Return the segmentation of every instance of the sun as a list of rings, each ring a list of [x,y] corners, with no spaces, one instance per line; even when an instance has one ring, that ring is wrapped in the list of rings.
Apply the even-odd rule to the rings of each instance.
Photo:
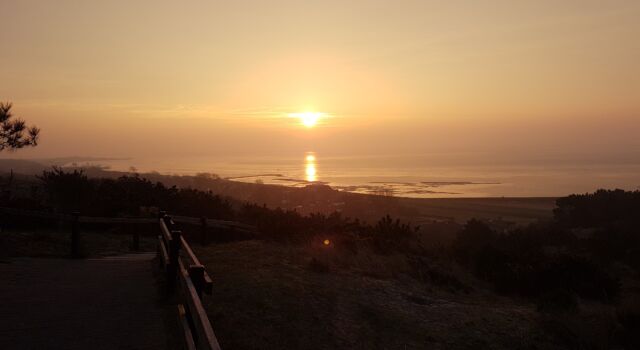
[[[306,112],[295,113],[291,113],[290,116],[293,117],[298,118],[303,125],[308,128],[312,128],[316,126],[321,118],[325,116],[325,114],[326,113],[305,111]]]

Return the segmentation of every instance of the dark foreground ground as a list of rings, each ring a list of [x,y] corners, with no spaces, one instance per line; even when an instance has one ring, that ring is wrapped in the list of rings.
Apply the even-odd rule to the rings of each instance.
[[[213,294],[204,298],[204,304],[222,349],[571,349],[638,349],[634,346],[619,345],[621,337],[631,337],[626,344],[637,344],[632,326],[640,308],[640,284],[627,267],[619,276],[633,275],[623,279],[620,299],[608,304],[579,298],[575,309],[566,311],[540,310],[536,300],[500,295],[488,284],[454,262],[445,250],[433,249],[418,258],[392,252],[379,254],[362,244],[355,250],[349,250],[338,240],[328,245],[313,241],[294,243],[249,240],[193,247],[214,281]],[[124,267],[128,262],[110,257],[128,253],[129,236],[105,233],[85,233],[85,247],[92,260],[75,261],[64,259],[68,252],[67,233],[25,230],[0,232],[0,312],[0,349],[125,349],[170,348],[175,313],[164,308],[150,261],[135,260],[133,269]],[[142,246],[152,250],[152,240],[142,240]],[[54,346],[44,343],[43,338],[53,339]],[[68,278],[72,275],[82,277],[81,282]]]
[[[45,249],[31,246],[32,255],[46,255],[54,258],[15,257],[25,251],[25,247],[15,250],[18,246],[14,238],[11,252],[5,251],[0,262],[0,299],[1,303],[0,332],[0,350],[57,349],[176,349],[176,343],[173,337],[173,311],[161,295],[152,259],[156,253],[118,255],[107,257],[73,260],[64,258],[65,250],[55,250],[55,244]],[[32,242],[32,235],[22,232],[19,236],[25,243]],[[2,232],[4,244],[8,237],[17,237],[15,232]]]
[[[375,257],[364,252],[350,259],[315,251],[313,247],[302,248],[258,241],[246,241],[198,248],[197,253],[215,280],[213,295],[207,302],[208,313],[221,345],[225,349],[533,349],[560,349],[545,332],[534,305],[496,296],[461,276],[464,285],[453,288],[440,285],[425,285],[406,275],[406,262],[399,256]],[[315,255],[320,259],[328,259],[331,266],[330,271],[319,272],[310,267],[308,258]]]

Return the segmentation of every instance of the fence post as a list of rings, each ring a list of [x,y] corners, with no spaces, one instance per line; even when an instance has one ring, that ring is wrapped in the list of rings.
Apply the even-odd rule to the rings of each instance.
[[[171,240],[169,243],[169,257],[170,263],[168,267],[167,274],[167,284],[169,292],[173,292],[175,289],[177,281],[179,268],[179,254],[181,243],[181,231],[171,231]]]
[[[75,211],[72,213],[72,217],[71,240],[71,257],[74,258],[80,258],[79,245],[79,230],[78,226],[79,212]]]
[[[172,229],[174,224],[173,223],[171,216],[170,216],[165,213],[163,214],[165,215],[161,216],[168,230],[171,232]]]
[[[203,216],[202,218],[201,216],[201,245],[204,246],[208,244],[207,229],[207,218]]]
[[[166,215],[166,211],[159,211],[158,214],[158,219],[163,220],[164,216]],[[161,246],[160,242],[158,242],[157,247],[157,253],[159,257],[161,253],[160,251],[161,247]],[[161,257],[158,260],[160,268],[164,267],[163,264]],[[160,232],[160,240],[164,241],[164,236],[162,232]],[[165,248],[166,246],[166,241],[165,243]]]
[[[205,270],[204,266],[200,265],[191,265],[188,270],[189,276],[193,283],[198,295],[201,300],[202,298],[202,293],[204,286],[204,276]]]

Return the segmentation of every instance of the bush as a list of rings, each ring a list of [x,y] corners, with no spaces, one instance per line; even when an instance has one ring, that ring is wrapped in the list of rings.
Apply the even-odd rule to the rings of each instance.
[[[495,245],[498,235],[485,223],[476,219],[470,219],[456,237],[452,247],[456,256],[460,262],[467,265],[475,261],[478,254],[484,249]]]
[[[640,349],[640,301],[634,298],[622,303],[617,308],[616,312],[618,320],[622,326],[622,330],[620,332],[621,343],[625,348],[634,349]]]
[[[640,191],[606,190],[601,189],[592,194],[574,195],[561,198],[556,201],[557,207],[554,211],[554,216],[555,220],[567,227],[598,227],[621,221],[633,221],[638,219],[638,214],[640,211]]]
[[[473,268],[474,273],[480,278],[492,283],[496,291],[503,294],[516,294],[528,296],[537,294],[537,287],[535,284],[535,267],[525,262],[521,261],[504,251],[491,247],[486,247],[476,255]]]
[[[556,313],[552,314],[546,313],[541,314],[541,325],[548,335],[551,335],[555,341],[564,349],[583,349],[587,350],[591,349],[595,350],[600,349],[616,349],[620,348],[617,333],[619,325],[615,317],[608,310],[600,308],[594,308],[580,313],[576,312]]]
[[[408,224],[401,223],[399,219],[394,221],[388,214],[387,216],[378,221],[376,225],[372,229],[370,233],[372,244],[376,252],[384,254],[388,254],[396,251],[407,252],[411,249],[411,244],[413,243],[417,244],[417,235],[418,227],[412,227]]]
[[[497,292],[505,294],[515,294],[525,296],[539,296],[558,291],[575,294],[581,297],[602,301],[611,301],[619,294],[620,286],[618,281],[614,278],[590,255],[583,255],[582,242],[552,224],[544,225],[539,224],[513,230],[504,234],[497,234],[486,224],[477,220],[470,220],[460,232],[453,245],[453,253],[462,264],[470,269],[479,278],[491,283]],[[545,253],[547,247],[555,247],[555,253]]]
[[[39,178],[43,183],[51,205],[56,208],[65,212],[77,210],[80,208],[85,208],[88,204],[91,193],[94,189],[92,184],[82,170],[75,170],[72,172],[64,172],[62,168],[57,167],[53,167],[51,171],[45,171]]]
[[[553,259],[542,266],[537,273],[537,284],[540,291],[556,290],[557,289],[573,292],[582,297],[602,301],[609,302],[617,296],[620,290],[620,283],[604,270],[593,263],[583,258],[567,255],[563,255]]]
[[[554,314],[558,313],[575,312],[578,310],[578,301],[575,294],[565,289],[557,289],[545,292],[537,299],[537,310],[540,312]]]

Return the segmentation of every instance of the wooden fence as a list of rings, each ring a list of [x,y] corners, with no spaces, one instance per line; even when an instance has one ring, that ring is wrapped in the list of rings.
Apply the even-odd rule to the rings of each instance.
[[[158,250],[160,266],[166,271],[167,290],[171,293],[175,293],[179,296],[178,311],[178,320],[183,336],[185,349],[190,350],[194,349],[203,350],[221,349],[212,328],[205,310],[202,304],[203,293],[212,294],[212,281],[205,269],[179,230],[174,230],[175,224],[171,217],[162,212],[159,219],[160,231],[158,238]]]
[[[256,228],[254,226],[232,221],[205,218],[201,218],[182,216],[173,216],[173,222],[195,225],[203,225],[207,227],[234,230],[240,232],[256,234]],[[83,223],[108,224],[157,224],[157,218],[125,217],[106,217],[78,216],[78,222]],[[0,207],[0,214],[12,215],[30,217],[45,219],[65,221],[73,221],[75,214],[66,214],[27,210],[4,207]]]
[[[103,217],[81,216],[79,212],[68,214],[0,207],[0,214],[9,216],[33,218],[43,220],[48,220],[58,222],[71,222],[71,257],[81,257],[81,253],[79,250],[79,243],[80,237],[79,228],[80,224],[129,225],[157,225],[157,218],[141,217]],[[222,230],[230,232],[232,236],[236,233],[253,236],[258,235],[257,227],[237,222],[215,219],[181,216],[172,216],[172,222],[189,225],[199,226],[199,243],[205,245],[208,243],[211,229],[216,230]],[[132,230],[132,247],[134,251],[139,251],[140,234],[137,230]]]

